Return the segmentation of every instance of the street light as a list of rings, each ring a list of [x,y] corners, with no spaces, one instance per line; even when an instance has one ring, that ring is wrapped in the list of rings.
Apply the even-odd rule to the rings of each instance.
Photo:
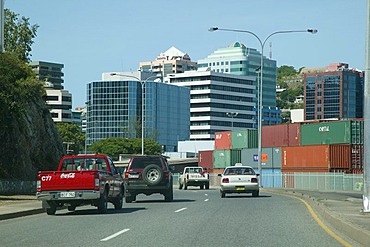
[[[233,129],[233,118],[237,116],[238,114],[238,112],[228,112],[226,113],[227,117],[231,117],[232,121],[231,126]]]
[[[144,97],[144,90],[145,84],[149,79],[154,78],[158,78],[158,76],[151,76],[145,79],[146,80],[142,80],[136,76],[123,74],[115,73],[110,73],[111,76],[119,76],[133,78],[139,81],[141,85],[142,93],[142,110],[141,121],[142,119],[141,126],[142,130],[141,131],[141,154],[144,155],[144,109],[145,111],[144,104],[145,104]]]
[[[211,32],[216,31],[223,31],[236,32],[247,33],[253,35],[258,41],[261,47],[260,68],[260,82],[258,86],[258,92],[259,90],[258,97],[258,152],[258,169],[260,176],[260,185],[262,185],[262,166],[261,168],[262,152],[262,95],[263,89],[262,91],[263,79],[263,53],[266,42],[271,36],[278,34],[307,32],[312,34],[316,34],[318,31],[317,29],[295,30],[288,30],[276,31],[270,34],[262,41],[260,37],[254,33],[250,31],[247,30],[229,29],[214,27],[212,27],[207,30]]]

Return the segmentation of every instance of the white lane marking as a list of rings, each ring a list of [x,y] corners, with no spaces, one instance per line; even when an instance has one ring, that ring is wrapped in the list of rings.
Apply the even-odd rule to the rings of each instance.
[[[206,199],[204,201],[206,202],[210,199]]]
[[[130,230],[131,229],[125,229],[121,231],[120,231],[105,238],[100,240],[101,241],[107,241],[120,235],[121,234],[122,234]]]
[[[180,209],[179,209],[173,212],[177,213],[187,209],[188,208],[182,208]]]
[[[208,194],[205,194],[205,196],[208,196]]]

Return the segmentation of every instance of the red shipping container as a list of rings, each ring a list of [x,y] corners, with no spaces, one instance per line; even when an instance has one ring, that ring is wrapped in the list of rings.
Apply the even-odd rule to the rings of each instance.
[[[293,123],[291,124],[283,124],[267,126],[263,126],[262,129],[262,147],[274,147],[295,146],[299,146],[300,144],[300,128],[301,124],[299,123]]]
[[[213,169],[213,150],[208,150],[210,151],[199,151],[198,154],[198,166],[209,169]]]
[[[291,123],[293,124],[288,124],[288,146],[300,146],[300,140],[301,136],[300,132],[301,124],[299,123]]]
[[[286,147],[282,147],[282,172],[317,172],[346,171],[351,168],[351,145],[315,145],[313,146],[306,146]]]
[[[215,135],[215,150],[222,150],[222,149],[226,150],[230,150],[232,148],[231,135],[232,137],[231,131],[226,131],[222,132],[216,132]]]

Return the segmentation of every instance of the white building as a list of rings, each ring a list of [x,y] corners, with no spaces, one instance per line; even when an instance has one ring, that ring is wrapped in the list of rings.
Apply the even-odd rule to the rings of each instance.
[[[255,77],[251,76],[244,76],[221,73],[214,72],[203,68],[202,70],[194,71],[187,71],[177,74],[170,74],[165,80],[165,82],[190,88],[191,99],[190,100],[190,140],[213,140],[215,132],[232,130],[233,129],[241,129],[252,128],[256,121],[255,101]]]

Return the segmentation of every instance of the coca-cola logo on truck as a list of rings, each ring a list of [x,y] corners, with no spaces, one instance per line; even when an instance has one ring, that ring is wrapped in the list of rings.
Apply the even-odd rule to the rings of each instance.
[[[62,173],[60,176],[61,179],[68,178],[66,179],[71,178],[75,178],[75,173]]]

